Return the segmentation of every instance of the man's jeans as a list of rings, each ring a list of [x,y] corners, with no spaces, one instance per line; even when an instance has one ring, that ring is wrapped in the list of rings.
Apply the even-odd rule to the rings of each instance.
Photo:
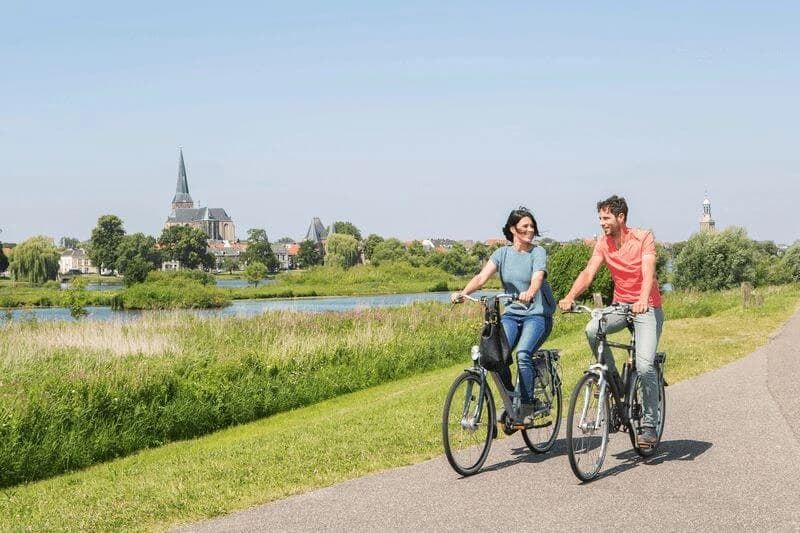
[[[532,359],[532,354],[539,349],[549,335],[552,329],[552,316],[532,315],[522,316],[507,314],[503,314],[501,319],[509,344],[512,349],[516,346],[518,369],[518,382],[520,386],[520,395],[522,403],[531,404],[534,400],[533,395],[534,367]],[[512,388],[511,370],[507,366],[499,372],[502,381],[507,388]]]
[[[663,313],[661,308],[649,307],[646,313],[634,315],[634,322],[636,350],[636,367],[642,381],[644,417],[643,426],[655,427],[657,422],[655,410],[658,399],[658,376],[654,364],[655,355],[663,324]],[[608,334],[618,332],[626,327],[626,315],[614,313],[606,316],[607,324],[606,330]],[[597,342],[596,335],[599,324],[599,319],[592,319],[586,327],[586,334],[593,352],[597,354]],[[603,351],[604,361],[610,369],[616,368],[614,358],[610,347],[606,344]],[[604,311],[610,311],[610,307]]]

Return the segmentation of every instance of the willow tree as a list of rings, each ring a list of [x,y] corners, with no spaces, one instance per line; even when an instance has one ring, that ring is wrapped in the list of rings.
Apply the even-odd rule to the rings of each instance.
[[[52,240],[42,236],[35,236],[21,243],[14,248],[9,267],[12,278],[17,281],[27,281],[34,284],[41,284],[48,280],[55,280],[57,276],[60,256]]]

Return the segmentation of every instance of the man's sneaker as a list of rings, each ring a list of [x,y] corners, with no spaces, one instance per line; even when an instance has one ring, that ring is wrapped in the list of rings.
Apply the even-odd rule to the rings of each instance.
[[[638,437],[637,442],[638,446],[643,447],[650,447],[656,444],[658,440],[658,437],[655,428],[651,427],[644,426],[641,433]]]

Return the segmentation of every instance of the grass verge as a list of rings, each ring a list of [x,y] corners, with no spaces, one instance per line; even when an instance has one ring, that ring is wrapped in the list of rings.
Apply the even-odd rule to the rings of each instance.
[[[213,516],[303,492],[390,467],[406,465],[441,455],[440,411],[448,386],[467,362],[340,397],[198,439],[175,443],[52,479],[5,489],[0,500],[0,524],[11,530],[152,530]],[[795,286],[767,292],[765,306],[747,309],[723,305],[711,316],[669,320],[660,344],[669,354],[667,378],[671,383],[694,376],[740,358],[766,342],[770,334],[797,310],[800,290]],[[589,359],[581,328],[585,316],[566,317],[559,336],[551,338],[546,346],[562,348],[565,399]],[[687,303],[678,295],[673,303],[675,312]]]

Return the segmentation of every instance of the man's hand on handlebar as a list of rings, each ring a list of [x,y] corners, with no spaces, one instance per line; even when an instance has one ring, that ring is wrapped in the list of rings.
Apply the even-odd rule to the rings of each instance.
[[[455,292],[451,294],[451,302],[454,304],[463,303],[465,299],[465,295],[463,293],[459,292]]]
[[[568,312],[573,311],[573,307],[575,302],[572,298],[565,298],[559,301],[558,304],[559,309],[563,312]]]

